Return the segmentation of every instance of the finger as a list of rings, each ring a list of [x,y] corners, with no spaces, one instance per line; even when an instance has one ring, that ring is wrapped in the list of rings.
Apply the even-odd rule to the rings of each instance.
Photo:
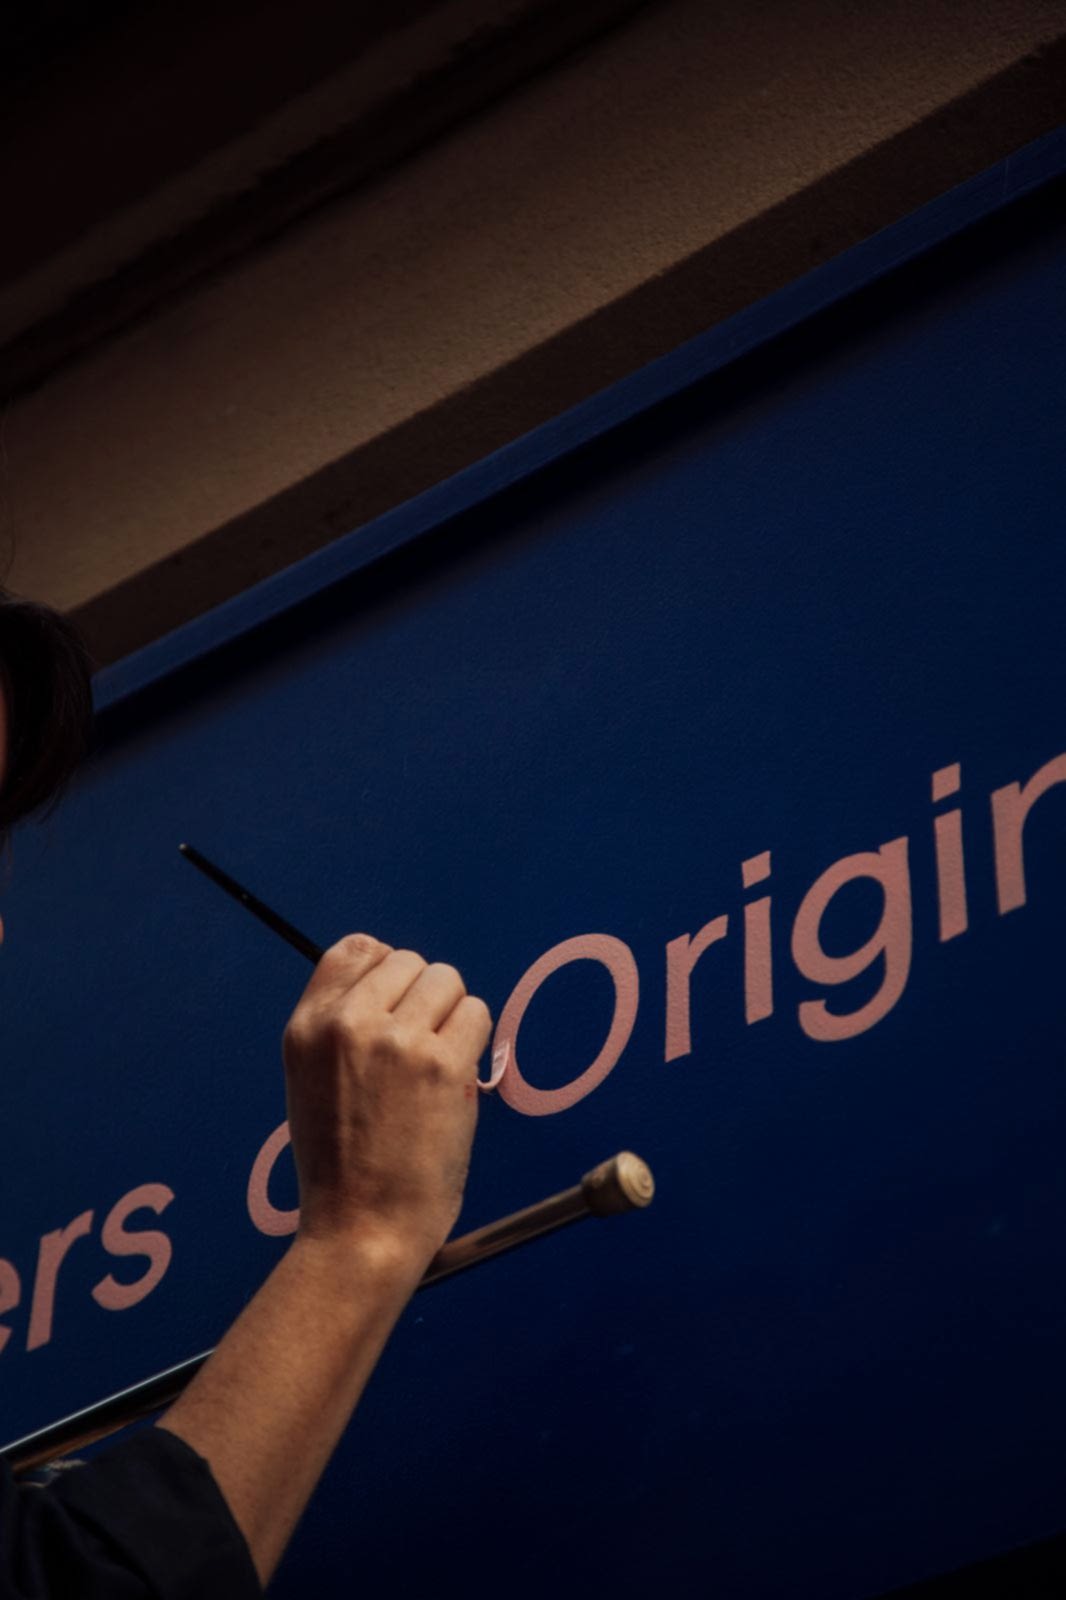
[[[353,1012],[393,1010],[427,967],[424,958],[412,950],[393,950],[354,986],[346,1001],[346,1007]]]
[[[312,999],[317,1003],[346,992],[389,955],[392,947],[367,934],[356,933],[348,935],[327,949],[320,958],[301,998]]]
[[[472,1068],[476,1066],[488,1043],[492,1029],[492,1018],[486,1003],[477,997],[468,995],[461,999],[442,1026],[436,1032],[459,1055],[469,1060]]]
[[[394,1009],[396,1018],[412,1025],[436,1031],[447,1019],[466,993],[465,985],[456,968],[440,963],[426,965]]]

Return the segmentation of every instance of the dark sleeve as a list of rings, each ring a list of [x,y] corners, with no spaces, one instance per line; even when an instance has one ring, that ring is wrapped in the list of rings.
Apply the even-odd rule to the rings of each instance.
[[[5,1462],[0,1468],[0,1600],[210,1600],[259,1600],[263,1593],[247,1546],[206,1460],[175,1434],[153,1425],[43,1487],[17,1484]]]

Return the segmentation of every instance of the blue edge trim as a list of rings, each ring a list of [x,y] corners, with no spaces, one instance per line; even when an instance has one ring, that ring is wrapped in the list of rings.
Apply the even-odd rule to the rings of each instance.
[[[184,666],[294,608],[335,583],[674,396],[835,303],[878,280],[1066,171],[1066,124],[767,297],[423,493],[101,671],[94,676],[94,702],[97,713],[113,708]]]

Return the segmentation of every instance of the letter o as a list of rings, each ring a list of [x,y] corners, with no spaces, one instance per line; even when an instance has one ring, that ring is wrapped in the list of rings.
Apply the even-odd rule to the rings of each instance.
[[[277,1158],[290,1141],[289,1123],[286,1119],[267,1139],[256,1157],[249,1179],[247,1194],[247,1206],[250,1217],[256,1228],[263,1234],[280,1237],[295,1234],[299,1221],[299,1207],[283,1211],[273,1205],[268,1196],[269,1181]]]
[[[507,1064],[499,1084],[499,1094],[514,1109],[527,1116],[547,1115],[566,1110],[593,1091],[610,1074],[630,1039],[637,1012],[639,996],[639,974],[632,951],[623,941],[606,934],[589,934],[565,940],[542,955],[522,976],[503,1008],[496,1031],[492,1058],[502,1055]],[[550,1090],[538,1090],[523,1079],[518,1064],[516,1044],[520,1023],[533,996],[547,977],[571,962],[581,959],[597,960],[608,969],[615,987],[615,1007],[611,1026],[603,1046],[591,1065],[569,1084]]]

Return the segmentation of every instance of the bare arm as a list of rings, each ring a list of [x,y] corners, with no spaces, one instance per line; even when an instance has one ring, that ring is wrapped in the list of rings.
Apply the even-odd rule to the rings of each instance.
[[[403,1308],[458,1216],[477,1114],[476,1071],[492,1026],[484,1003],[468,996],[455,970],[353,935],[324,954],[285,1032],[284,1051],[290,1126],[300,1185],[301,1225],[292,1245],[208,1362],[160,1422],[205,1457],[247,1541],[262,1583],[267,1583]]]

